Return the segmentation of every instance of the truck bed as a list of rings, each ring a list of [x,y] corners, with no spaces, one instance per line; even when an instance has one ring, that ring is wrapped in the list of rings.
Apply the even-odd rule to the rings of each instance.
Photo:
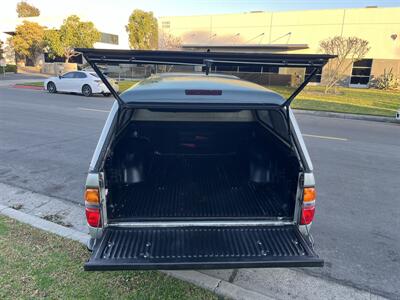
[[[113,190],[118,191],[118,195],[113,195],[113,199],[118,199],[117,203],[108,206],[108,218],[123,221],[155,220],[210,219],[268,219],[284,218],[291,216],[289,205],[283,199],[281,188],[273,184],[256,183],[249,180],[248,164],[241,163],[235,155],[227,156],[156,156],[153,160],[146,178],[143,182],[122,186]]]

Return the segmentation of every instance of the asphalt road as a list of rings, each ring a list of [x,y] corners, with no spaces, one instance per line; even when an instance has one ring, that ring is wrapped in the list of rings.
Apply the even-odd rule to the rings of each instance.
[[[317,251],[327,261],[323,269],[306,269],[308,273],[374,292],[393,299],[400,298],[400,125],[299,115],[298,119],[314,164],[318,189],[318,198],[316,218],[312,229]],[[44,194],[75,202],[82,203],[83,186],[90,159],[111,104],[111,98],[98,97],[86,98],[80,96],[60,94],[52,95],[45,92],[0,87],[0,182],[25,188]]]

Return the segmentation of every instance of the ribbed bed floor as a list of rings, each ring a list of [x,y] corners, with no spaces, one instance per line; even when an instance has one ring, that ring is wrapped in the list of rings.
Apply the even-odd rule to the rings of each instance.
[[[111,219],[135,219],[146,220],[155,218],[176,219],[188,218],[205,219],[219,219],[248,218],[252,219],[274,217],[289,217],[289,207],[280,199],[272,186],[264,184],[259,184],[248,181],[248,175],[247,164],[240,165],[236,156],[226,157],[179,157],[173,156],[171,157],[159,157],[154,161],[145,181],[119,189],[121,193],[118,197],[118,205],[109,206],[108,214]]]

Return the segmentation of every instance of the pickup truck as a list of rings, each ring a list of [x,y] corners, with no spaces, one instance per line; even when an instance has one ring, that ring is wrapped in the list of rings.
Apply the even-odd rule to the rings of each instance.
[[[289,104],[313,76],[332,57],[327,55],[252,54],[244,53],[78,49],[117,99],[110,112],[91,161],[85,189],[85,210],[91,237],[88,247],[93,256],[85,263],[85,270],[180,269],[279,267],[321,267],[324,261],[314,252],[310,228],[315,212],[316,194],[313,167],[298,125]],[[316,67],[313,71],[288,99],[262,86],[231,76],[210,73],[212,65],[258,65],[292,67]],[[121,94],[116,93],[96,65],[105,63],[110,64],[130,63],[179,64],[201,66],[205,73],[169,73],[151,76]]]

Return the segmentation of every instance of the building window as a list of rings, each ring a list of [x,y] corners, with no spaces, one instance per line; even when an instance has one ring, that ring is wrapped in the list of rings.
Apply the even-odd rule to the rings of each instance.
[[[217,66],[212,66],[211,70],[215,72],[221,71],[230,72],[235,72],[240,73],[238,72],[249,73],[279,73],[279,67],[269,66],[261,66],[253,65],[255,66],[249,65],[240,65],[220,64]]]
[[[318,83],[322,82],[321,81],[322,68],[318,68],[317,72],[311,80],[310,82]],[[313,72],[314,68],[315,67],[306,67],[305,73],[305,77],[307,77]]]
[[[170,21],[163,21],[162,24],[162,28],[165,29],[170,29]]]
[[[100,42],[103,43],[118,45],[119,43],[119,39],[118,35],[106,33],[101,32],[101,37]]]
[[[372,62],[372,59],[363,59],[353,63],[353,67],[352,72],[350,84],[359,85],[366,85],[369,83],[370,79]]]

